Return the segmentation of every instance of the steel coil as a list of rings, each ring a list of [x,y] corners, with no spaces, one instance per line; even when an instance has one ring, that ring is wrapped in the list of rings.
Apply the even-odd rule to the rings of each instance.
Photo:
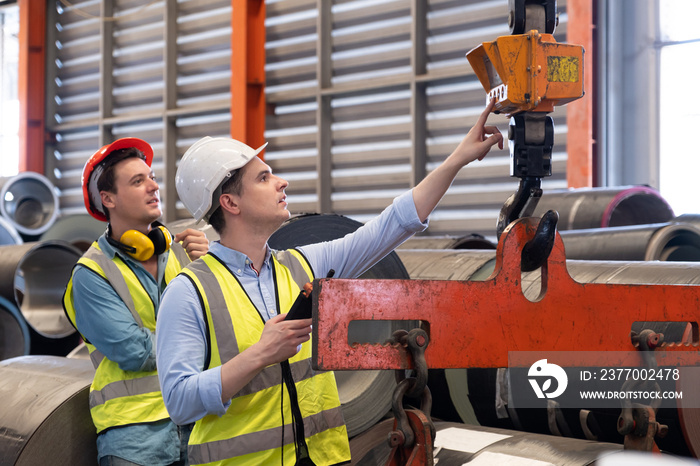
[[[571,466],[582,466],[591,465],[603,458],[613,458],[622,451],[622,446],[618,444],[591,441],[488,427],[448,422],[435,422],[436,437],[434,443],[434,454],[435,464],[442,466],[473,464],[477,465],[544,466],[564,465]],[[350,442],[353,455],[353,464],[360,466],[373,466],[386,464],[391,452],[386,438],[393,425],[388,422],[382,422]]]
[[[477,234],[472,234],[460,237],[454,236],[415,236],[410,238],[397,248],[401,249],[466,249],[489,250],[496,250],[496,245],[481,235]]]
[[[0,245],[8,245],[21,244],[24,242],[21,236],[13,225],[2,217],[0,217]]]
[[[549,210],[556,210],[559,214],[558,230],[568,230],[611,227],[631,225],[661,223],[670,221],[674,218],[673,210],[665,199],[655,190],[647,186],[626,186],[622,187],[565,189],[545,191],[539,201],[532,216],[540,217]]]
[[[657,224],[561,231],[561,237],[564,243],[567,258],[585,260],[656,261],[700,261],[700,229],[690,224],[672,223]]]
[[[30,328],[31,354],[51,354],[63,356],[80,342],[76,331],[66,317],[62,305],[63,292],[68,281],[73,267],[83,253],[66,241],[27,242],[25,244],[10,246],[0,246],[0,295],[15,305]]]
[[[34,172],[23,172],[15,176],[0,179],[0,214],[12,223],[19,233],[27,239],[34,240],[52,226],[58,216],[59,210],[58,198],[53,185],[45,176]]]
[[[30,342],[29,329],[24,319],[15,305],[5,298],[0,296],[0,360],[9,359],[15,357],[29,354],[30,350]]]
[[[95,465],[97,460],[96,441],[96,431],[90,415],[88,402],[89,388],[93,378],[94,370],[90,361],[52,356],[24,356],[0,361],[0,396],[4,402],[0,414],[0,457],[2,464],[21,466],[32,466],[46,464],[61,466]]]
[[[107,228],[107,224],[98,220],[87,214],[76,214],[74,215],[62,216],[49,228],[40,236],[40,241],[61,240],[68,242],[82,251],[87,251],[91,244],[101,236]]]

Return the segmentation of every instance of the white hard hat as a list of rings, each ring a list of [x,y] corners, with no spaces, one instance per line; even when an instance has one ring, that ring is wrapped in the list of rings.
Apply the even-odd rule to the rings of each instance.
[[[185,153],[180,161],[176,174],[175,184],[179,198],[197,222],[203,219],[208,222],[210,216],[219,206],[219,189],[225,181],[236,170],[244,166],[267,146],[267,143],[255,150],[243,143],[233,139],[221,137],[204,137],[193,144]]]

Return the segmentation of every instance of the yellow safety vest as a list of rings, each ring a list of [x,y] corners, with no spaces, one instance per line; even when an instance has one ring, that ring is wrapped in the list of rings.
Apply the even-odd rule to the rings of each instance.
[[[157,371],[141,372],[121,370],[117,363],[106,358],[83,336],[90,353],[90,358],[96,370],[90,389],[89,404],[92,418],[98,433],[108,428],[133,424],[146,423],[168,419],[169,415],[165,407],[160,388]],[[79,260],[77,264],[84,266],[96,273],[109,282],[131,312],[138,326],[155,332],[156,322],[154,303],[130,267],[117,254],[110,260],[100,249],[95,241]],[[179,244],[173,243],[167,260],[164,278],[166,283],[174,278],[190,260],[183,248]],[[72,274],[65,291],[63,298],[64,311],[73,325],[77,329],[74,304]]]
[[[282,378],[281,364],[275,364],[265,368],[234,396],[224,416],[208,415],[196,422],[189,440],[188,455],[190,464],[254,466],[280,463],[284,455],[284,464],[293,465],[296,460],[290,397]],[[188,277],[198,290],[209,333],[206,369],[222,365],[258,341],[264,328],[264,320],[233,273],[214,255],[210,253],[191,263],[181,274]],[[307,341],[289,362],[294,380],[310,458],[319,466],[339,464],[350,460],[349,442],[333,373],[314,371],[311,366],[311,342]],[[310,267],[299,251],[273,251],[272,260],[278,309],[288,311],[304,284],[314,279]]]

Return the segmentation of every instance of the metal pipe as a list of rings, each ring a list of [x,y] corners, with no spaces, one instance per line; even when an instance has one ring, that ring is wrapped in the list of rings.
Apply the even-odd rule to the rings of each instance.
[[[631,225],[661,223],[670,221],[674,218],[673,210],[665,199],[655,190],[647,186],[625,186],[609,188],[588,188],[555,190],[545,191],[538,203],[532,216],[541,217],[547,210],[556,210],[559,214],[559,222],[557,226],[559,230],[568,230],[611,227]]]
[[[70,277],[72,268],[83,253],[66,241],[27,242],[21,245],[0,246],[0,296],[15,304],[31,329],[41,336],[52,339],[67,337],[76,332],[64,314],[62,303],[63,291]]]
[[[477,234],[472,234],[464,236],[415,236],[407,240],[397,248],[401,249],[486,249],[484,250],[496,249],[496,245],[481,235]]]
[[[33,172],[23,172],[15,176],[7,178],[0,178],[0,214],[13,224],[19,233],[33,239],[47,230],[56,220],[59,210],[58,197],[51,182],[43,175]]]
[[[612,462],[606,464],[622,464],[614,462],[624,452],[621,444],[598,442],[497,428],[438,421],[434,423],[436,434],[434,442],[434,462],[442,466],[471,464],[488,465],[496,464],[529,465],[556,465],[583,466],[595,464],[604,458],[611,458]],[[384,464],[391,453],[391,447],[387,441],[389,433],[394,429],[392,419],[379,423],[366,432],[349,442],[355,464]]]
[[[0,245],[5,245],[22,244],[23,240],[17,230],[13,225],[13,224],[6,220],[2,217],[0,217]]]
[[[82,251],[87,251],[91,244],[103,234],[107,227],[107,223],[98,220],[87,214],[76,214],[59,217],[54,224],[43,233],[40,237],[40,241],[59,240],[67,241]]]
[[[691,224],[671,223],[656,224],[574,230],[560,232],[565,247],[567,259],[592,260],[651,261],[700,261],[700,230]]]
[[[67,466],[95,464],[97,456],[95,428],[90,415],[88,398],[90,385],[95,374],[90,360],[50,356],[24,356],[0,361],[0,397],[4,406],[0,411],[0,455],[2,464],[21,466],[47,464]]]
[[[29,354],[30,348],[30,339],[28,326],[15,305],[0,295],[0,336],[0,360],[8,359]]]

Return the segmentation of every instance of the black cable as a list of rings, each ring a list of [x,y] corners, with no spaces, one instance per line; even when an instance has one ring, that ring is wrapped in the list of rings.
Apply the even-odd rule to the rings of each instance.
[[[285,432],[284,413],[284,377],[281,371],[281,378],[280,387],[281,393],[281,424],[282,428],[281,439],[281,466],[284,466],[284,436]]]

